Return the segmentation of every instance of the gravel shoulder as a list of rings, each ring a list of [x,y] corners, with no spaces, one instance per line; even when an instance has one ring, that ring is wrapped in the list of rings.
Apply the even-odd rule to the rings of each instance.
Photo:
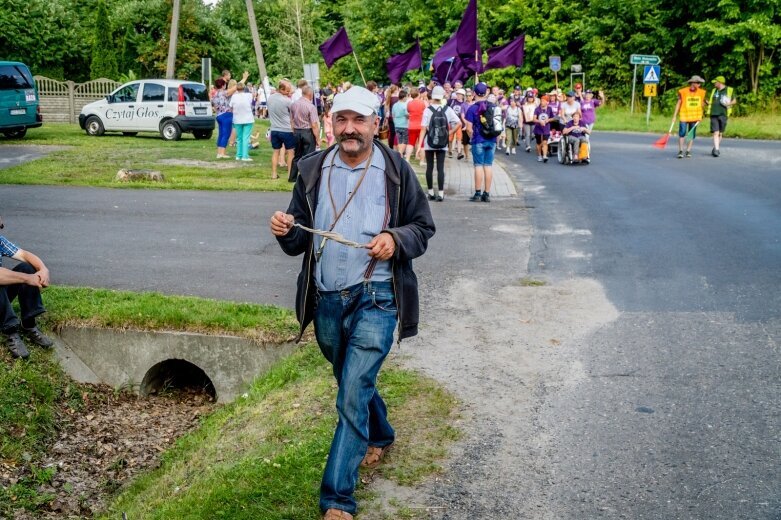
[[[552,463],[555,440],[540,419],[540,411],[549,395],[572,386],[584,377],[583,367],[569,354],[590,334],[619,316],[598,283],[588,279],[571,279],[530,287],[526,272],[532,229],[521,197],[487,205],[452,202],[461,206],[440,212],[434,219],[461,219],[462,226],[442,226],[431,247],[467,247],[470,260],[453,260],[453,265],[430,265],[423,259],[415,266],[421,280],[422,320],[420,334],[394,352],[405,364],[439,380],[462,400],[464,440],[457,443],[442,475],[415,489],[400,488],[388,482],[375,482],[374,487],[385,504],[400,504],[417,518],[455,519],[480,518],[559,518],[546,493],[554,479]],[[363,518],[382,518],[372,513]]]

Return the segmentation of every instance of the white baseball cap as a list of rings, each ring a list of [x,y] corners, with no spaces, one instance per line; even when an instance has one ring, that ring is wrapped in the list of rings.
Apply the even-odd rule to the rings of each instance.
[[[333,104],[331,112],[336,113],[342,111],[353,111],[364,116],[367,116],[378,112],[379,106],[379,101],[376,95],[365,88],[358,86],[353,86],[345,92],[337,94],[334,98]]]
[[[456,94],[466,95],[466,91],[462,88],[456,90]]]
[[[433,100],[441,100],[444,98],[445,92],[444,88],[440,86],[435,86],[432,91],[432,95],[431,96]]]

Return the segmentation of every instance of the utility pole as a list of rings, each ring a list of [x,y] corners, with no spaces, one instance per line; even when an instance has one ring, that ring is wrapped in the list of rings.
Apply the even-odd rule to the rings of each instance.
[[[180,0],[173,0],[173,7],[171,27],[166,73],[166,79],[173,79],[175,71],[175,63],[177,47],[179,18],[180,12]]]
[[[300,0],[295,0],[295,11],[297,28],[297,32],[298,40],[302,63],[302,69],[305,69],[305,60],[302,40],[301,17],[301,13]],[[307,72],[304,70],[304,75]]]
[[[267,76],[265,62],[258,32],[254,9],[253,0],[246,0],[247,9],[250,29],[252,34],[259,72],[261,85],[264,81]]]

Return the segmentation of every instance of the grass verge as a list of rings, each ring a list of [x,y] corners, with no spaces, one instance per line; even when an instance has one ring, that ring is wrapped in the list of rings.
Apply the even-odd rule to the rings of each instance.
[[[173,296],[152,292],[137,293],[133,292],[75,287],[55,286],[45,290],[44,297],[49,312],[44,316],[44,324],[55,330],[64,326],[85,326],[116,329],[188,331],[209,334],[227,334],[236,335],[264,342],[277,342],[290,341],[298,331],[298,325],[292,311],[275,306],[212,300],[195,297]]]
[[[650,125],[646,125],[645,106],[637,108],[635,114],[630,114],[628,107],[605,107],[597,110],[597,118],[596,129],[600,131],[624,131],[647,132],[662,134],[666,133],[669,129],[672,114],[651,113]],[[726,138],[736,138],[765,139],[776,140],[781,139],[781,118],[774,114],[765,113],[739,117],[730,117],[725,134]],[[710,126],[709,119],[705,118],[697,130],[697,134],[701,136],[709,135]],[[677,136],[677,125],[673,131]]]
[[[315,346],[310,343],[282,362],[254,383],[247,396],[220,410],[205,420],[199,429],[179,440],[175,448],[166,453],[159,469],[137,480],[117,498],[102,518],[113,519],[126,512],[128,518],[161,519],[314,519],[319,518],[318,489],[336,420],[333,407],[336,392],[329,366]],[[382,372],[378,384],[389,406],[391,420],[397,429],[398,442],[377,473],[403,484],[417,483],[423,476],[439,471],[438,460],[445,456],[447,445],[459,435],[451,424],[455,415],[456,401],[431,380],[389,364]]]
[[[181,141],[165,142],[157,135],[149,133],[131,137],[114,133],[98,137],[88,136],[77,124],[47,123],[40,128],[30,130],[25,138],[18,140],[0,139],[0,145],[40,145],[57,146],[57,150],[42,158],[9,168],[0,170],[0,184],[61,185],[130,188],[265,191],[290,191],[291,185],[283,178],[271,180],[271,147],[264,137],[270,123],[259,119],[252,131],[261,133],[260,148],[249,153],[255,162],[249,163],[216,159],[216,130],[212,140],[197,140],[185,133]],[[161,171],[166,179],[162,182],[139,181],[135,182],[115,182],[114,178],[118,170],[123,169],[148,169]]]

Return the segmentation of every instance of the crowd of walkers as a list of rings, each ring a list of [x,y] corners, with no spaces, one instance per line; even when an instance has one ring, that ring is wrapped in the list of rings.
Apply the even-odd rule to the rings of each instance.
[[[428,83],[393,85],[381,88],[375,81],[368,81],[365,87],[377,97],[380,121],[377,138],[384,140],[408,162],[417,161],[425,167],[429,200],[444,201],[445,157],[473,162],[475,172],[475,193],[470,200],[489,202],[494,152],[502,149],[506,155],[516,154],[518,147],[529,153],[534,149],[539,162],[548,162],[548,141],[560,139],[568,145],[576,146],[587,141],[596,120],[596,109],[605,102],[604,92],[585,89],[579,82],[566,94],[560,88],[544,93],[533,87],[523,89],[517,85],[511,92],[481,82],[469,87],[459,81],[441,84],[432,80]],[[331,112],[334,97],[352,87],[349,82],[317,88],[302,79],[295,83],[285,78],[273,87],[257,88],[247,81],[247,73],[238,81],[231,79],[230,71],[224,71],[212,89],[212,100],[218,124],[217,158],[227,158],[226,148],[236,147],[236,160],[251,161],[247,150],[258,146],[258,134],[252,134],[253,118],[269,118],[271,126],[266,136],[272,147],[272,179],[279,179],[278,168],[285,168],[289,182],[294,182],[297,176],[297,161],[305,155],[335,142]]]

